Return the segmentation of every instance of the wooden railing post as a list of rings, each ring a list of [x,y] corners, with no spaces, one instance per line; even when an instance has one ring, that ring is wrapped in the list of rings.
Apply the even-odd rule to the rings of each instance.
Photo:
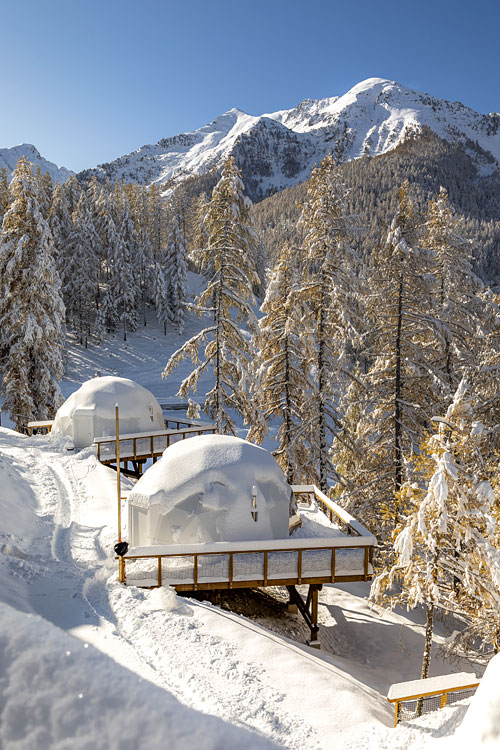
[[[197,589],[198,579],[198,555],[194,553],[193,572],[193,581],[195,590]]]
[[[302,580],[302,549],[298,549],[298,568],[297,573],[298,583],[300,584]]]
[[[158,587],[161,587],[162,585],[162,569],[161,556],[158,556]]]
[[[335,581],[335,568],[336,556],[336,552],[335,548],[332,548],[331,553],[331,582],[334,583]]]
[[[263,572],[264,578],[264,586],[267,586],[268,570],[268,552],[264,550],[264,568]]]
[[[233,588],[233,554],[231,551],[229,554],[229,588]]]

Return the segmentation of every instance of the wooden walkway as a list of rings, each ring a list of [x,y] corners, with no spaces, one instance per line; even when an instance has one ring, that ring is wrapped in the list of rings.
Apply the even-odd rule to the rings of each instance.
[[[134,469],[133,474],[140,475],[142,471],[142,466],[147,460],[151,459],[155,462],[171,444],[191,437],[206,434],[215,434],[215,424],[205,423],[195,420],[179,420],[170,418],[166,421],[166,429],[147,433],[135,433],[119,435],[119,449],[120,463],[124,463],[124,470],[128,471],[127,462],[132,462]],[[116,468],[116,436],[106,436],[93,439],[97,449],[97,458],[102,463]],[[176,427],[169,428],[170,423]]]

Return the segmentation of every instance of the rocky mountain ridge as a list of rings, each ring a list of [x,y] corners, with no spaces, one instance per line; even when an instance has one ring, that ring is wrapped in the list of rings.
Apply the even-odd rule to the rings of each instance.
[[[253,116],[234,108],[219,116],[214,121],[195,131],[160,140],[157,144],[143,146],[134,152],[82,173],[85,178],[95,173],[101,179],[121,179],[148,185],[155,182],[163,187],[165,192],[188,176],[200,174],[219,167],[228,156],[234,155],[250,195],[255,201],[307,178],[313,165],[331,150],[342,161],[383,154],[395,148],[409,136],[428,128],[440,137],[452,143],[460,143],[472,157],[481,176],[492,174],[500,168],[500,113],[480,114],[458,102],[451,102],[414,91],[387,79],[371,78],[358,84],[342,96],[316,100],[306,99],[293,109]]]
[[[38,150],[31,144],[24,143],[10,148],[0,148],[0,169],[5,168],[10,176],[15,168],[17,163],[22,156],[26,156],[29,161],[34,164],[35,168],[39,166],[43,173],[48,172],[54,182],[64,182],[75,173],[64,167],[59,167],[54,163],[42,157]]]

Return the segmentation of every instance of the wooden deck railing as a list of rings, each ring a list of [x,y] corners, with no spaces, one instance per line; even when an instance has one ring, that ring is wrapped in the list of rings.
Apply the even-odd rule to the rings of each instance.
[[[297,499],[305,498],[308,504],[315,503],[318,507],[329,519],[331,523],[336,523],[347,535],[362,536],[373,536],[370,531],[354,518],[351,514],[329,498],[318,488],[314,485],[292,485],[292,489]]]
[[[158,545],[130,548],[123,561],[155,561],[154,579],[148,572],[149,583],[136,581],[137,585],[160,586],[165,581],[179,590],[250,587],[273,585],[313,584],[369,580],[373,572],[373,553],[377,543],[375,537],[349,514],[313,485],[294,485],[292,489],[297,498],[308,498],[308,502],[316,502],[329,519],[346,530],[345,536],[303,539],[276,539],[257,542],[220,542],[190,545]],[[251,570],[244,574],[244,558],[251,555]],[[285,566],[282,559],[289,559]]]
[[[331,539],[275,540],[257,543],[217,543],[211,544],[158,546],[146,548],[131,548],[123,559],[127,563],[134,561],[155,561],[155,571],[149,570],[146,578],[140,577],[134,582],[138,585],[156,587],[165,582],[179,590],[213,589],[320,583],[327,583],[370,580],[372,573],[372,558],[373,542],[364,538],[350,539],[335,537]],[[250,555],[249,569],[245,570],[244,558]]]
[[[174,420],[168,420],[177,425],[177,429],[168,429],[146,433],[140,433],[124,434],[119,436],[119,451],[121,461],[127,460],[134,461],[143,461],[149,458],[159,458],[172,443],[194,436],[215,433],[215,425],[204,423],[184,427],[179,427],[185,422]],[[95,438],[94,442],[97,448],[97,458],[102,463],[113,463],[116,459],[116,437],[105,436],[103,437]]]
[[[43,420],[39,421],[30,421],[27,425],[28,435],[32,437],[34,429],[37,431],[42,430],[48,433],[51,431],[53,424],[54,420]]]
[[[410,719],[431,711],[440,709],[447,705],[472,696],[480,683],[472,672],[454,674],[394,684],[389,689],[387,701],[394,704],[395,710],[394,727],[403,719]]]

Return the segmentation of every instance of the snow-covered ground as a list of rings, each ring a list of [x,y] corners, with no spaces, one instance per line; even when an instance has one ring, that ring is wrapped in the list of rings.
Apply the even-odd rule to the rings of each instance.
[[[423,647],[423,613],[386,612],[367,602],[369,583],[324,587],[320,595],[320,652],[304,646],[305,628],[299,615],[259,610],[257,598],[243,616],[227,609],[229,597],[220,608],[203,601],[179,597],[169,588],[150,591],[119,585],[112,548],[116,538],[116,474],[97,462],[92,448],[68,452],[62,438],[38,436],[31,438],[0,428],[0,747],[9,750],[50,750],[127,748],[253,748],[276,747],[317,749],[446,748],[448,740],[460,748],[454,733],[465,713],[467,705],[455,705],[393,729],[393,709],[384,699],[391,683],[418,678]],[[149,326],[123,342],[118,336],[100,347],[71,346],[63,390],[66,396],[96,371],[130,377],[152,391],[162,403],[175,402],[179,377],[161,381],[160,371],[180,339]],[[480,670],[475,664],[443,662],[436,650],[430,674]],[[438,623],[435,648],[446,635],[445,624]],[[311,511],[307,526],[312,530],[319,521]],[[132,488],[131,480],[123,479],[125,495]],[[200,322],[190,318],[189,327],[194,331]],[[468,748],[475,746],[468,733]]]

